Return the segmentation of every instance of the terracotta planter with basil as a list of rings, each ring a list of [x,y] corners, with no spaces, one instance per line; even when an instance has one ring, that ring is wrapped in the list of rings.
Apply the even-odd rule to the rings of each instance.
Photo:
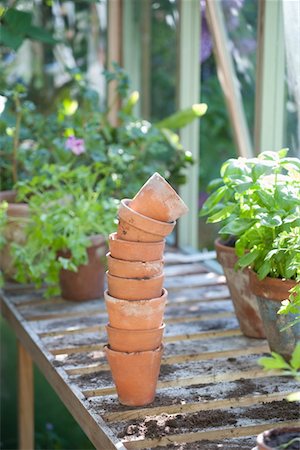
[[[259,280],[255,272],[250,271],[250,280],[252,292],[256,295],[259,308],[269,346],[271,350],[282,355],[286,360],[290,360],[293,351],[297,343],[300,339],[300,322],[296,323],[292,326],[288,326],[295,320],[296,315],[292,314],[277,314],[281,305],[281,301],[288,299],[290,294],[289,290],[295,286],[296,282],[292,280],[284,280],[275,278],[267,277],[263,280]]]
[[[275,450],[279,449],[294,450],[299,450],[300,446],[300,427],[281,427],[277,428],[274,428],[263,432],[257,436],[257,446],[252,450]],[[290,443],[290,445],[286,444]]]
[[[233,304],[238,321],[242,332],[245,336],[257,338],[265,338],[265,333],[258,306],[256,296],[252,293],[250,288],[249,271],[246,269],[236,271],[234,268],[237,261],[237,258],[234,247],[230,247],[222,244],[219,240],[215,240],[215,245],[218,261],[222,266]]]
[[[161,359],[163,351],[163,346],[153,350],[138,352],[120,352],[110,349],[109,346],[105,346],[106,354],[111,371],[113,380],[115,384],[119,400],[121,404],[129,406],[142,406],[152,403],[155,397],[156,387],[160,369]]]
[[[188,212],[188,208],[180,197],[169,183],[158,173],[154,173],[142,187],[132,200],[130,204],[130,207],[141,214],[159,221],[168,222],[172,222],[177,220],[181,216]]]
[[[104,260],[107,249],[106,242],[103,236],[98,235],[90,237],[92,246],[87,248],[88,262],[86,265],[79,265],[77,272],[63,269],[60,272],[60,278],[61,294],[64,299],[79,302],[103,297],[104,289],[104,285],[105,269]],[[70,257],[70,252],[58,253],[66,258]]]
[[[172,232],[177,222],[164,222],[156,220],[141,214],[130,208],[131,203],[131,199],[122,199],[119,209],[119,221],[117,233],[117,237],[124,240],[138,242],[157,242],[161,241]]]
[[[3,272],[6,279],[14,279],[14,264],[11,252],[11,246],[13,243],[24,244],[26,240],[26,235],[24,229],[28,221],[29,213],[29,209],[27,203],[16,203],[16,191],[2,191],[0,194],[0,202],[5,201],[8,203],[7,214],[7,223],[5,227],[4,236],[6,243],[0,251],[0,270]]]

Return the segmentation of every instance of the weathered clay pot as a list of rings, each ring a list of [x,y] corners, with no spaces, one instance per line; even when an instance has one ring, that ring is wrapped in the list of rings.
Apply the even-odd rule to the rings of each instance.
[[[151,261],[127,261],[120,259],[113,258],[110,253],[107,253],[107,257],[108,269],[110,274],[116,276],[123,278],[149,278],[157,276],[163,273],[163,260]]]
[[[163,288],[163,294],[159,297],[148,300],[144,300],[128,301],[129,300],[115,298],[108,294],[107,289],[104,293],[105,302],[109,318],[109,322],[112,327],[124,329],[141,330],[157,328],[162,324],[167,298],[167,290]]]
[[[143,351],[154,350],[161,346],[163,334],[165,328],[165,324],[162,324],[159,328],[155,328],[142,330],[131,330],[125,329],[115,328],[108,324],[106,328],[108,337],[108,341],[109,347],[113,350],[123,352],[138,352]]]
[[[150,217],[159,221],[170,222],[177,220],[181,216],[188,212],[188,208],[180,197],[169,183],[158,173],[154,173],[142,187],[132,200],[130,207],[134,210],[148,217]]]
[[[166,222],[158,221],[149,217],[147,217],[135,211],[130,208],[131,200],[127,199],[122,199],[119,209],[119,222],[117,232],[117,237],[128,241],[147,242],[157,242],[162,240],[173,231],[176,223],[175,221],[171,222]]]
[[[107,249],[106,242],[103,236],[99,235],[91,237],[92,245],[87,248],[88,262],[86,265],[80,265],[77,272],[73,272],[68,270],[62,269],[60,272],[60,282],[62,297],[67,300],[76,301],[85,301],[103,297],[104,287],[104,278],[105,274],[104,257]],[[70,252],[59,253],[65,257],[70,257]]]
[[[250,271],[250,280],[252,292],[256,295],[260,312],[269,346],[271,350],[280,354],[287,360],[289,360],[297,342],[300,340],[300,322],[283,330],[281,330],[295,320],[296,316],[292,314],[284,315],[277,314],[283,300],[288,299],[290,289],[295,286],[296,282],[291,280],[285,280],[267,277],[263,280],[259,280],[255,272]]]
[[[163,346],[157,349],[143,352],[133,352],[131,353],[114,351],[105,345],[105,351],[111,371],[113,380],[115,384],[119,400],[121,404],[129,406],[142,406],[152,403],[154,399],[160,368]]]
[[[29,209],[27,203],[16,203],[16,191],[2,191],[0,194],[0,202],[4,201],[8,202],[7,215],[7,223],[5,227],[4,236],[6,243],[0,251],[0,269],[4,274],[6,279],[14,279],[14,264],[11,252],[11,244],[16,243],[22,245],[26,240],[25,227],[28,222],[29,214]]]
[[[250,290],[249,273],[248,269],[240,270],[235,271],[234,267],[237,261],[237,258],[234,247],[225,246],[218,240],[215,241],[215,246],[217,254],[217,259],[222,266],[224,272],[237,318],[242,332],[245,336],[259,338],[264,338],[265,334],[263,324],[260,315],[256,297]]]
[[[163,240],[156,242],[151,243],[147,242],[136,242],[126,241],[122,239],[118,239],[117,233],[113,233],[109,235],[109,249],[112,257],[122,260],[131,261],[153,261],[162,260],[165,245],[165,241]]]
[[[154,298],[159,297],[162,293],[162,289],[164,278],[164,274],[159,275],[151,278],[146,279],[146,278],[141,279],[131,278],[123,278],[112,275],[107,271],[108,291],[111,296],[121,299],[132,300],[145,300]]]
[[[282,447],[280,446],[292,441],[293,439],[300,438],[300,427],[278,427],[280,428],[275,428],[265,431],[257,436],[257,446],[254,450],[275,450]],[[294,445],[291,444],[286,450],[299,450],[299,440],[296,441],[294,441]]]

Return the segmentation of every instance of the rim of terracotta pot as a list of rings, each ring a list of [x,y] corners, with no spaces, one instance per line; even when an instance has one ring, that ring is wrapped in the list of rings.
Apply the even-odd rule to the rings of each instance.
[[[155,328],[143,329],[123,329],[114,327],[109,324],[106,325],[106,330],[108,338],[108,344],[112,350],[119,351],[131,352],[146,351],[153,350],[159,347],[162,342],[163,335],[165,327],[164,323],[159,327]]]
[[[121,302],[126,302],[131,304],[131,305],[135,303],[135,302],[139,302],[141,304],[149,304],[149,302],[156,300],[164,300],[164,298],[167,298],[168,294],[168,293],[167,289],[163,287],[162,290],[162,295],[158,297],[155,297],[151,299],[132,300],[128,300],[124,298],[119,298],[115,297],[110,294],[109,293],[107,288],[104,292],[104,297],[108,299],[107,300],[118,303]]]
[[[296,281],[288,279],[283,279],[267,277],[260,281],[258,277],[254,271],[250,269],[249,271],[250,277],[250,284],[252,292],[258,297],[263,298],[267,300],[271,300],[280,302],[287,299],[290,296],[288,291],[296,285]]]
[[[108,242],[110,251],[114,253],[119,259],[134,261],[151,261],[156,260],[163,257],[163,254],[165,246],[165,239],[155,242],[145,242],[129,241],[118,238],[117,232],[109,234],[109,240]]]
[[[119,259],[112,256],[110,251],[106,255],[108,266],[108,270],[111,275],[118,276],[122,278],[150,278],[154,276],[161,275],[163,271],[164,264],[164,260],[160,259],[151,261],[128,261],[123,259]]]
[[[143,351],[125,352],[118,352],[120,351],[112,350],[109,345],[110,344],[106,344],[102,347],[106,350],[107,348],[109,351],[114,353],[117,354],[121,353],[125,355],[131,355],[143,353],[159,353],[163,351],[164,349],[164,345],[163,342],[160,346],[155,349]]]
[[[143,215],[136,211],[130,208],[131,199],[122,199],[120,204],[119,211],[119,217],[126,222],[135,227],[147,232],[151,234],[155,234],[161,236],[162,238],[171,233],[174,228],[176,224],[176,221],[168,222],[159,221],[147,216]]]
[[[157,203],[153,216],[149,216],[150,217],[155,219],[164,221],[164,219],[154,217],[156,215],[169,217],[169,221],[176,220],[180,217],[188,212],[189,210],[186,204],[169,182],[162,177],[158,172],[155,172],[144,184],[132,200],[132,208],[137,211],[148,216],[143,211],[147,210],[147,200],[150,199],[154,205],[155,199]],[[160,214],[156,212],[161,208],[165,210],[165,214]],[[172,210],[177,211],[177,213],[173,218]],[[149,192],[152,190],[153,193]]]
[[[257,436],[257,445],[261,446],[257,448],[264,450],[276,450],[275,447],[271,447],[269,446],[264,442],[266,437],[267,437],[273,434],[282,434],[288,432],[295,432],[300,434],[300,427],[279,427],[277,428],[273,428],[265,431],[261,433]]]
[[[162,292],[162,287],[164,280],[164,273],[150,278],[124,278],[115,276],[110,274],[109,271],[106,271],[106,275],[108,284],[108,290],[116,296],[125,290],[126,299],[131,301],[134,300],[145,300],[157,297],[159,292]]]

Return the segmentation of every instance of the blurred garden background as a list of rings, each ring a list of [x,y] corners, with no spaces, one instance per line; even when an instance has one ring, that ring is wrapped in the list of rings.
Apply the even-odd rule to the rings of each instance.
[[[177,187],[186,184],[191,193],[190,179],[196,180],[197,186],[190,195],[198,201],[192,205],[193,226],[196,230],[196,250],[212,249],[217,230],[198,217],[199,210],[207,196],[209,182],[217,177],[223,161],[240,154],[228,93],[224,92],[220,55],[215,47],[218,36],[208,18],[207,4],[214,2],[221,11],[226,40],[223,44],[227,48],[253,154],[263,139],[255,141],[258,80],[263,86],[263,77],[257,65],[260,45],[268,45],[258,37],[261,6],[259,0],[199,0],[197,4],[199,32],[184,40],[184,25],[182,18],[186,4],[195,0],[87,0],[75,1],[53,0],[13,0],[0,3],[0,53],[0,150],[1,190],[11,189],[14,183],[40,173],[45,162],[72,167],[95,164],[111,178],[109,188],[115,196],[130,197],[154,171],[158,171]],[[36,449],[89,449],[93,447],[36,368],[35,377]],[[16,339],[1,318],[1,449],[17,449]],[[276,148],[260,148],[261,151],[290,147],[290,154],[299,156],[299,108],[293,75],[296,71],[287,64],[283,53],[283,59],[277,62],[282,74],[261,96],[267,104],[272,97],[272,87],[281,93],[282,108],[278,119],[282,132]],[[163,120],[183,107],[182,95],[189,101],[191,85],[182,83],[182,72],[188,80],[191,66],[181,66],[195,47],[191,63],[198,78],[192,104],[207,104],[207,110],[200,120],[196,116],[196,138],[191,142],[183,134],[182,145],[175,140],[173,131],[162,137],[161,131],[168,123]],[[283,11],[281,0],[266,0],[265,8],[278,6],[283,24],[290,11]],[[299,44],[299,32],[290,42],[283,27],[281,39],[288,53],[292,42]],[[263,133],[272,134],[274,122],[270,121]],[[181,228],[181,235],[190,233],[187,222]],[[175,236],[169,244],[181,244],[181,237]],[[271,103],[262,120],[274,112]],[[271,21],[268,30],[275,33],[277,25]],[[118,87],[114,97],[110,89],[115,82]]]

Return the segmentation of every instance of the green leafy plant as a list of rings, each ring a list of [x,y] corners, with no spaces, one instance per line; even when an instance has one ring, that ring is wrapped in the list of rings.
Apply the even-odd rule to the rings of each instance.
[[[212,183],[212,193],[205,203],[200,214],[208,216],[207,222],[213,223],[218,222],[222,225],[220,232],[223,240],[232,240],[239,258],[238,267],[251,267],[258,275],[260,280],[267,276],[300,281],[300,159],[287,156],[287,148],[277,152],[263,152],[256,158],[244,158],[230,159],[224,163],[221,169],[221,178]],[[300,283],[297,283],[289,298],[289,303],[285,305],[290,308],[299,308]]]
[[[105,166],[98,164],[92,168],[81,166],[73,169],[69,166],[62,166],[50,165],[43,168],[40,175],[35,177],[30,182],[18,184],[19,199],[28,201],[30,213],[30,220],[25,230],[27,237],[25,245],[13,244],[13,252],[17,269],[16,279],[21,282],[34,282],[38,288],[44,281],[48,286],[45,292],[47,296],[59,293],[59,272],[62,268],[76,272],[79,265],[87,263],[87,247],[91,245],[90,238],[94,234],[108,235],[114,228],[114,224],[117,208],[117,203],[107,192],[105,181]],[[72,252],[70,257],[66,257],[62,254],[68,251]]]

